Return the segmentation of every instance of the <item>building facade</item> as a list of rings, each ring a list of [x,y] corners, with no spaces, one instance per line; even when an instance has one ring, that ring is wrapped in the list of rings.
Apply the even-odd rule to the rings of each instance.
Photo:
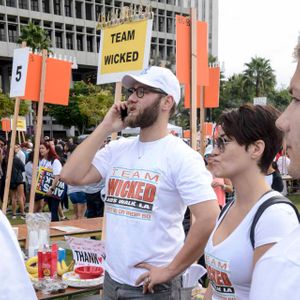
[[[176,14],[188,15],[190,5],[197,5],[198,19],[207,21],[209,25],[209,53],[217,57],[218,49],[218,0],[201,0],[197,1],[179,0],[146,1],[134,0],[130,1],[116,0],[0,0],[0,86],[4,91],[8,91],[11,71],[13,50],[18,47],[16,43],[20,33],[21,27],[31,21],[35,24],[41,26],[48,34],[51,40],[52,49],[54,53],[76,57],[79,68],[73,71],[73,80],[81,80],[94,73],[97,67],[100,33],[96,28],[98,16],[103,12],[107,15],[115,8],[132,4],[146,4],[150,2],[154,13],[154,21],[151,48],[151,58],[165,61],[175,56],[175,22]]]
[[[44,29],[48,34],[51,40],[51,49],[54,53],[76,57],[78,69],[72,71],[73,81],[82,80],[96,80],[96,75],[100,37],[100,31],[96,30],[97,21],[100,13],[107,15],[114,9],[132,4],[145,5],[150,3],[154,14],[153,28],[151,46],[151,56],[153,64],[169,61],[174,61],[176,48],[175,39],[175,26],[176,14],[189,15],[191,5],[197,8],[198,20],[208,21],[209,47],[209,53],[216,57],[218,56],[218,0],[162,0],[158,1],[122,0],[0,0],[0,88],[5,92],[9,92],[10,78],[11,74],[13,50],[18,47],[17,42],[22,26],[27,25],[30,21]]]

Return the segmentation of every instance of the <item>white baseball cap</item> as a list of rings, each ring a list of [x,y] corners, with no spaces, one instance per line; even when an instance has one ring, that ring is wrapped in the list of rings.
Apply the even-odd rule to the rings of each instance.
[[[180,100],[180,85],[178,80],[176,76],[169,69],[161,67],[153,66],[147,69],[146,69],[139,75],[125,75],[122,80],[122,83],[125,88],[130,88],[134,86],[138,82],[150,87],[161,89],[163,91],[172,96],[177,106]]]

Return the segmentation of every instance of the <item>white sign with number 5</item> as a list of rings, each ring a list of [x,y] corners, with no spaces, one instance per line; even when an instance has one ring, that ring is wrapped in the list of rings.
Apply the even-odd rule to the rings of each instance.
[[[27,47],[25,48],[15,49],[14,51],[13,60],[13,64],[11,80],[10,97],[20,97],[25,95],[26,81],[28,64],[29,56],[29,48]]]

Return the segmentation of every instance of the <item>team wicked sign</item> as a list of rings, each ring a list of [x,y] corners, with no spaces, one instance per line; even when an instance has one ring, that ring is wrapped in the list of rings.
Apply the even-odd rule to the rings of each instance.
[[[97,80],[97,84],[101,84],[121,81],[122,78],[126,73],[139,74],[143,69],[148,68],[152,27],[153,19],[127,23],[111,27],[108,27],[101,30],[101,36]]]

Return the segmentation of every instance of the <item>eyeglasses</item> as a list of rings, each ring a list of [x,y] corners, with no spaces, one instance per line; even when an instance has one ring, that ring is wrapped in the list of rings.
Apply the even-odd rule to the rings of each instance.
[[[160,89],[158,88],[139,87],[135,88],[132,87],[132,88],[127,89],[127,98],[133,94],[135,92],[138,98],[143,98],[145,93],[150,93],[148,92],[160,94],[167,96],[168,94]]]
[[[223,136],[222,138],[221,136],[213,140],[213,145],[214,149],[216,147],[218,148],[220,152],[224,152],[225,150],[225,146],[229,143],[233,141],[229,140],[226,140]]]

